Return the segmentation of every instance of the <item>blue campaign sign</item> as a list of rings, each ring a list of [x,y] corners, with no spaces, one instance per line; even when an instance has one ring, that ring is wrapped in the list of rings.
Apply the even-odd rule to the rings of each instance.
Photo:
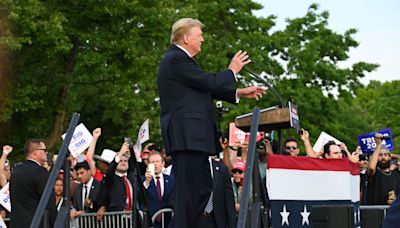
[[[382,140],[382,145],[384,145],[390,150],[394,150],[394,146],[393,141],[391,130],[390,128],[385,128],[387,129],[380,130],[373,132],[365,134],[359,135],[358,138],[358,143],[361,147],[363,153],[372,154],[374,150],[376,147],[376,143],[374,137],[375,133],[379,133],[386,137],[391,138],[387,140]]]

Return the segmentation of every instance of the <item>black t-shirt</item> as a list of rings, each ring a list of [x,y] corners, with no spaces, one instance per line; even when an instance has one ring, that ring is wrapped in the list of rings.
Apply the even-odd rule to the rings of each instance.
[[[377,168],[375,175],[369,178],[367,190],[367,205],[387,205],[387,201],[389,196],[389,192],[394,191],[395,195],[399,198],[400,188],[400,175],[396,172],[392,172],[386,173],[381,170]]]

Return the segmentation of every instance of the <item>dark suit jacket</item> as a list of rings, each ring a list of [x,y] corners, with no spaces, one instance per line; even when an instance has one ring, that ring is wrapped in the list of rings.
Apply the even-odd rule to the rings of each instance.
[[[79,210],[83,210],[86,212],[97,212],[98,209],[100,204],[102,204],[98,202],[101,200],[100,191],[101,193],[101,182],[94,179],[93,180],[92,185],[89,194],[88,198],[92,200],[93,204],[93,208],[89,208],[89,207],[82,208],[82,198],[83,184],[79,184],[76,189],[75,192],[74,197],[74,201],[73,205],[76,210],[81,211]]]
[[[203,71],[192,58],[191,58],[182,50],[175,45],[171,45],[164,57],[160,65],[157,81],[160,98],[161,112],[161,129],[165,147],[168,154],[174,151],[200,151],[208,153],[215,153],[217,149],[214,106],[213,99],[223,100],[234,103],[236,90],[235,87],[236,81],[233,73],[230,69],[212,74]]]
[[[170,196],[172,195],[172,190],[175,184],[175,180],[174,176],[163,174],[164,182],[164,192],[161,200],[158,199],[157,189],[156,185],[153,180],[151,181],[149,186],[146,190],[147,198],[149,206],[149,209],[151,216],[156,212],[161,209],[164,208],[168,208],[172,207],[169,200],[170,200]],[[142,176],[142,181],[144,181],[146,177]]]
[[[237,223],[236,218],[235,208],[235,204],[232,186],[231,177],[227,167],[220,162],[212,160],[213,172],[213,195],[214,217],[218,228],[235,228]]]
[[[107,211],[123,211],[126,207],[126,198],[125,185],[122,177],[117,176],[115,173],[116,167],[118,164],[113,160],[110,165],[107,171],[103,181],[102,192],[101,194],[103,199],[100,206],[105,205]],[[128,174],[127,178],[131,184],[132,188],[135,188],[134,181],[133,165],[131,160],[136,156],[131,156],[129,159],[129,168],[127,172]],[[133,196],[132,198],[132,204],[133,202]]]
[[[12,211],[10,215],[10,227],[15,228],[22,228],[29,227],[33,219],[34,214],[36,210],[48,179],[49,175],[48,171],[33,161],[27,160],[13,170],[10,181],[10,196]],[[49,211],[50,223],[50,227],[53,227],[57,212],[56,208],[54,191],[49,200],[47,208]]]
[[[400,199],[396,199],[390,207],[386,215],[385,220],[382,227],[385,228],[396,228],[400,227]]]

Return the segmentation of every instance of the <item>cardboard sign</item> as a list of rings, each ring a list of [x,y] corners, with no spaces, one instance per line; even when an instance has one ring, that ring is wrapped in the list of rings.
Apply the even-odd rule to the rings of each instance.
[[[0,203],[7,211],[11,212],[11,205],[10,198],[9,185],[9,181],[0,191]]]
[[[81,154],[84,151],[89,147],[93,139],[92,135],[84,125],[83,122],[76,127],[72,137],[71,140],[70,145],[67,147],[74,158]],[[66,133],[62,135],[62,139],[64,140],[66,135]]]
[[[140,142],[142,144],[147,141],[149,140],[149,119],[147,119],[141,126],[138,133],[138,139]]]
[[[332,136],[323,131],[322,131],[319,136],[315,144],[314,143],[313,149],[315,152],[319,152],[327,142],[331,141],[335,141],[336,144],[340,144],[343,143]]]
[[[234,146],[238,141],[241,145],[244,142],[249,142],[250,137],[250,133],[247,133],[243,131],[236,127],[234,122],[231,122],[229,125],[229,146]],[[256,140],[257,142],[263,138],[265,134],[264,132],[257,132]]]
[[[236,142],[239,142],[241,145],[243,141],[244,142],[246,134],[245,132],[236,127],[234,122],[231,122],[229,125],[229,146],[234,146]]]
[[[257,142],[264,138],[265,133],[263,132],[257,132],[256,138],[256,142]],[[249,142],[250,138],[250,133],[246,133],[245,138],[245,142]]]
[[[388,137],[391,139],[387,140],[382,140],[382,145],[385,145],[390,151],[394,150],[394,145],[391,130],[390,128],[385,128],[387,129],[380,130],[373,132],[365,134],[359,135],[358,138],[358,143],[360,146],[363,153],[372,154],[376,147],[376,143],[374,138],[375,134],[375,133],[379,133],[386,137]]]

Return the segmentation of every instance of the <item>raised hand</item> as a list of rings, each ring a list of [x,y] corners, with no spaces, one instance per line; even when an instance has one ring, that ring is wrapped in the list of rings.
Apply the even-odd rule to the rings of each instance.
[[[100,137],[101,133],[101,128],[97,128],[93,130],[93,134],[92,132],[94,138],[97,139]]]
[[[13,148],[12,146],[8,145],[4,145],[3,148],[3,153],[7,154],[7,155],[12,152]]]
[[[232,58],[228,68],[232,70],[234,73],[235,74],[239,73],[242,68],[247,64],[251,62],[248,55],[246,51],[239,50]]]

